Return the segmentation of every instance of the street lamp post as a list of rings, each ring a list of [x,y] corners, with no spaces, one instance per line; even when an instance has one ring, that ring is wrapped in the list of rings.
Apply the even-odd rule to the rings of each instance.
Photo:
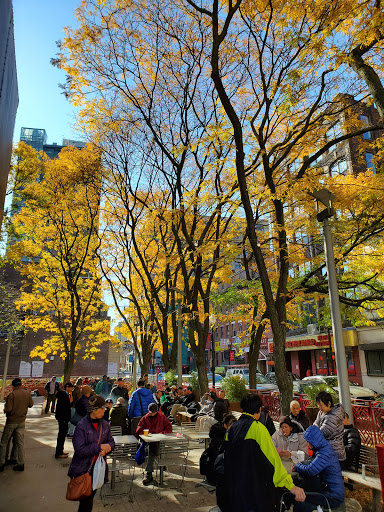
[[[215,327],[216,319],[213,313],[210,317],[211,331],[211,361],[212,381],[212,387],[215,388],[215,356],[216,358],[215,351],[214,328]]]
[[[328,285],[334,343],[335,356],[337,372],[338,384],[342,404],[349,417],[353,418],[349,384],[347,365],[343,340],[343,335],[336,272],[332,235],[329,223],[329,219],[334,215],[334,211],[332,207],[332,201],[336,198],[330,191],[324,188],[309,194],[322,203],[326,208],[317,214],[317,220],[323,223],[324,242],[326,262],[328,278]]]
[[[133,390],[135,389],[137,382],[136,355],[136,349],[138,338],[138,329],[139,323],[135,322],[135,330],[136,344],[134,341],[133,346],[133,367],[132,372],[133,386]]]

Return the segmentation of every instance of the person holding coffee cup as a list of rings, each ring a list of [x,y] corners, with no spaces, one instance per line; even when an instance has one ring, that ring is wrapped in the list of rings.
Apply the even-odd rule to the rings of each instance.
[[[297,433],[293,432],[294,425],[288,416],[285,416],[280,419],[280,429],[273,434],[272,439],[274,445],[281,458],[287,459],[291,458],[292,452],[297,452],[297,456],[301,450],[307,457],[308,453],[308,446],[304,438],[304,433]]]
[[[146,436],[150,433],[154,434],[161,433],[165,434],[172,433],[172,425],[168,419],[164,414],[159,414],[159,409],[157,403],[151,403],[148,407],[148,413],[140,419],[139,423],[136,430],[136,438],[143,434]],[[149,485],[153,480],[152,476],[154,460],[159,452],[159,443],[149,443],[149,451],[148,460],[146,468],[146,476],[142,483],[145,485]]]

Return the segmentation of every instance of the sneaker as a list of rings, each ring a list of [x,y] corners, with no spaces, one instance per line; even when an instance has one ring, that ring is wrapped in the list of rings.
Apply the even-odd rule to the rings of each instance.
[[[16,465],[17,463],[17,461],[13,459],[10,459],[6,461],[5,464],[6,465]]]
[[[15,471],[24,471],[24,465],[17,465],[12,468]]]
[[[3,472],[5,468],[5,464],[1,465],[0,466],[0,472]]]
[[[153,480],[152,473],[148,473],[147,472],[146,477],[143,481],[143,485],[149,485]]]
[[[64,454],[64,453],[60,455],[55,455],[55,458],[60,459],[68,458],[68,454]]]

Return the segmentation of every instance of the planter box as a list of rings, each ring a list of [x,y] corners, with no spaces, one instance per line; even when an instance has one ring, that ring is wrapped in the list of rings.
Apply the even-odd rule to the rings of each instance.
[[[240,407],[240,402],[230,402],[229,412],[230,411],[238,412],[242,412],[242,409]]]

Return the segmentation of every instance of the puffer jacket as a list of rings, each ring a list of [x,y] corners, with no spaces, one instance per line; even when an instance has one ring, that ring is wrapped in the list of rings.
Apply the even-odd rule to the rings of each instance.
[[[93,427],[92,420],[88,414],[86,417],[79,421],[75,429],[72,440],[74,448],[74,455],[68,471],[68,476],[74,478],[82,475],[89,471],[94,457],[100,453],[100,444],[110,444],[112,451],[116,445],[111,434],[109,423],[102,419],[99,422],[98,431]],[[108,467],[106,467],[105,482],[108,482]],[[102,430],[100,438],[100,442],[98,441],[100,432],[99,430],[100,426]]]
[[[110,426],[122,426],[122,435],[128,434],[127,415],[127,408],[118,403],[112,407],[109,414]]]
[[[340,465],[338,462],[336,454],[329,443],[325,438],[321,430],[317,426],[313,425],[308,428],[304,434],[304,438],[313,446],[315,456],[312,462],[307,465],[298,462],[292,469],[299,474],[313,476],[320,475],[325,488],[322,492],[327,498],[331,498],[342,504],[344,501],[345,495],[344,486],[344,482],[341,471]]]
[[[128,417],[130,418],[137,417],[141,417],[148,413],[148,407],[153,401],[153,395],[150,389],[143,388],[139,388],[133,392],[130,398],[128,406]],[[139,399],[138,395],[140,394],[142,409],[141,408]]]
[[[275,432],[272,436],[272,440],[274,445],[277,450],[285,450],[290,452],[295,451],[302,450],[306,454],[308,454],[308,447],[307,443],[304,438],[304,433],[291,433],[289,437],[284,436],[281,430]]]
[[[336,404],[328,413],[319,412],[315,421],[314,425],[320,428],[326,440],[329,441],[337,456],[339,461],[345,461],[346,456],[343,439],[344,431],[344,427],[343,422],[345,414],[344,407],[340,404]]]

